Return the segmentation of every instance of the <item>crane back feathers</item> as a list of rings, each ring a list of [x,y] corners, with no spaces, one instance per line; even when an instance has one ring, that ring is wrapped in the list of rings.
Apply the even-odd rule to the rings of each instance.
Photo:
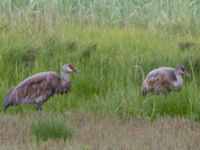
[[[156,69],[150,72],[147,76],[142,85],[141,91],[144,96],[147,92],[152,92],[156,94],[164,93],[168,92],[172,90],[179,90],[181,86],[182,83],[180,82],[179,84],[179,81],[175,72],[175,69],[166,67],[161,68],[157,69]]]

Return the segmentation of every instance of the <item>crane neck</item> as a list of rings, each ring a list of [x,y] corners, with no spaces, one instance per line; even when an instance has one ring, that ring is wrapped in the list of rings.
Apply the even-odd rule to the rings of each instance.
[[[175,74],[177,79],[177,84],[182,85],[183,82],[182,75],[179,74],[178,70],[175,70]]]
[[[70,83],[70,80],[69,73],[67,73],[62,70],[61,73],[61,77],[62,81],[64,81],[68,83],[69,81]]]

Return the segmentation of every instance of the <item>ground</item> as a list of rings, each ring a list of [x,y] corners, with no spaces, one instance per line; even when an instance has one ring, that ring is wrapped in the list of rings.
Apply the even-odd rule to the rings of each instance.
[[[45,116],[48,112],[34,112],[31,114],[17,114],[13,115],[9,114],[1,114],[0,125],[0,149],[58,149],[95,150],[108,150],[112,149],[119,150],[128,150],[132,149],[153,150],[160,149],[165,150],[172,149],[187,150],[191,149],[194,150],[200,148],[200,127],[198,123],[194,121],[180,118],[163,117],[154,121],[147,119],[139,117],[129,117],[123,118],[118,116],[108,115],[94,115],[84,112],[66,112],[62,114],[48,114],[49,116],[56,115],[61,115],[57,117],[63,117],[66,126],[71,126],[74,130],[74,134],[72,138],[66,141],[62,140],[56,140],[38,141],[31,135],[29,126],[32,121],[37,118]]]

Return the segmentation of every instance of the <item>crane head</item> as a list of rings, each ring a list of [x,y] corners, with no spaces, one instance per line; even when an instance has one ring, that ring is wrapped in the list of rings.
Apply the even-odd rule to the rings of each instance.
[[[180,75],[185,76],[190,76],[190,75],[187,70],[183,65],[180,65],[176,67],[176,69]]]
[[[65,64],[63,67],[63,71],[67,73],[71,73],[76,72],[79,70],[76,68],[71,64]]]

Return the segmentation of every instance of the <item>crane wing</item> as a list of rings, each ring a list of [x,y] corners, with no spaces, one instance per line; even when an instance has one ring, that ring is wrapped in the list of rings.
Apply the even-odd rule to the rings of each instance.
[[[27,101],[25,100],[35,99],[39,97],[41,98],[39,99],[46,98],[47,98],[53,94],[54,92],[55,87],[58,85],[61,79],[60,78],[56,73],[52,72],[43,72],[45,73],[41,73],[34,75],[23,81],[15,88],[16,95],[18,99]]]
[[[159,84],[164,85],[164,83],[169,83],[174,81],[178,81],[177,80],[176,76],[173,70],[169,69],[164,69],[162,70],[157,70],[153,72],[150,73],[147,77],[147,81],[149,85]]]

